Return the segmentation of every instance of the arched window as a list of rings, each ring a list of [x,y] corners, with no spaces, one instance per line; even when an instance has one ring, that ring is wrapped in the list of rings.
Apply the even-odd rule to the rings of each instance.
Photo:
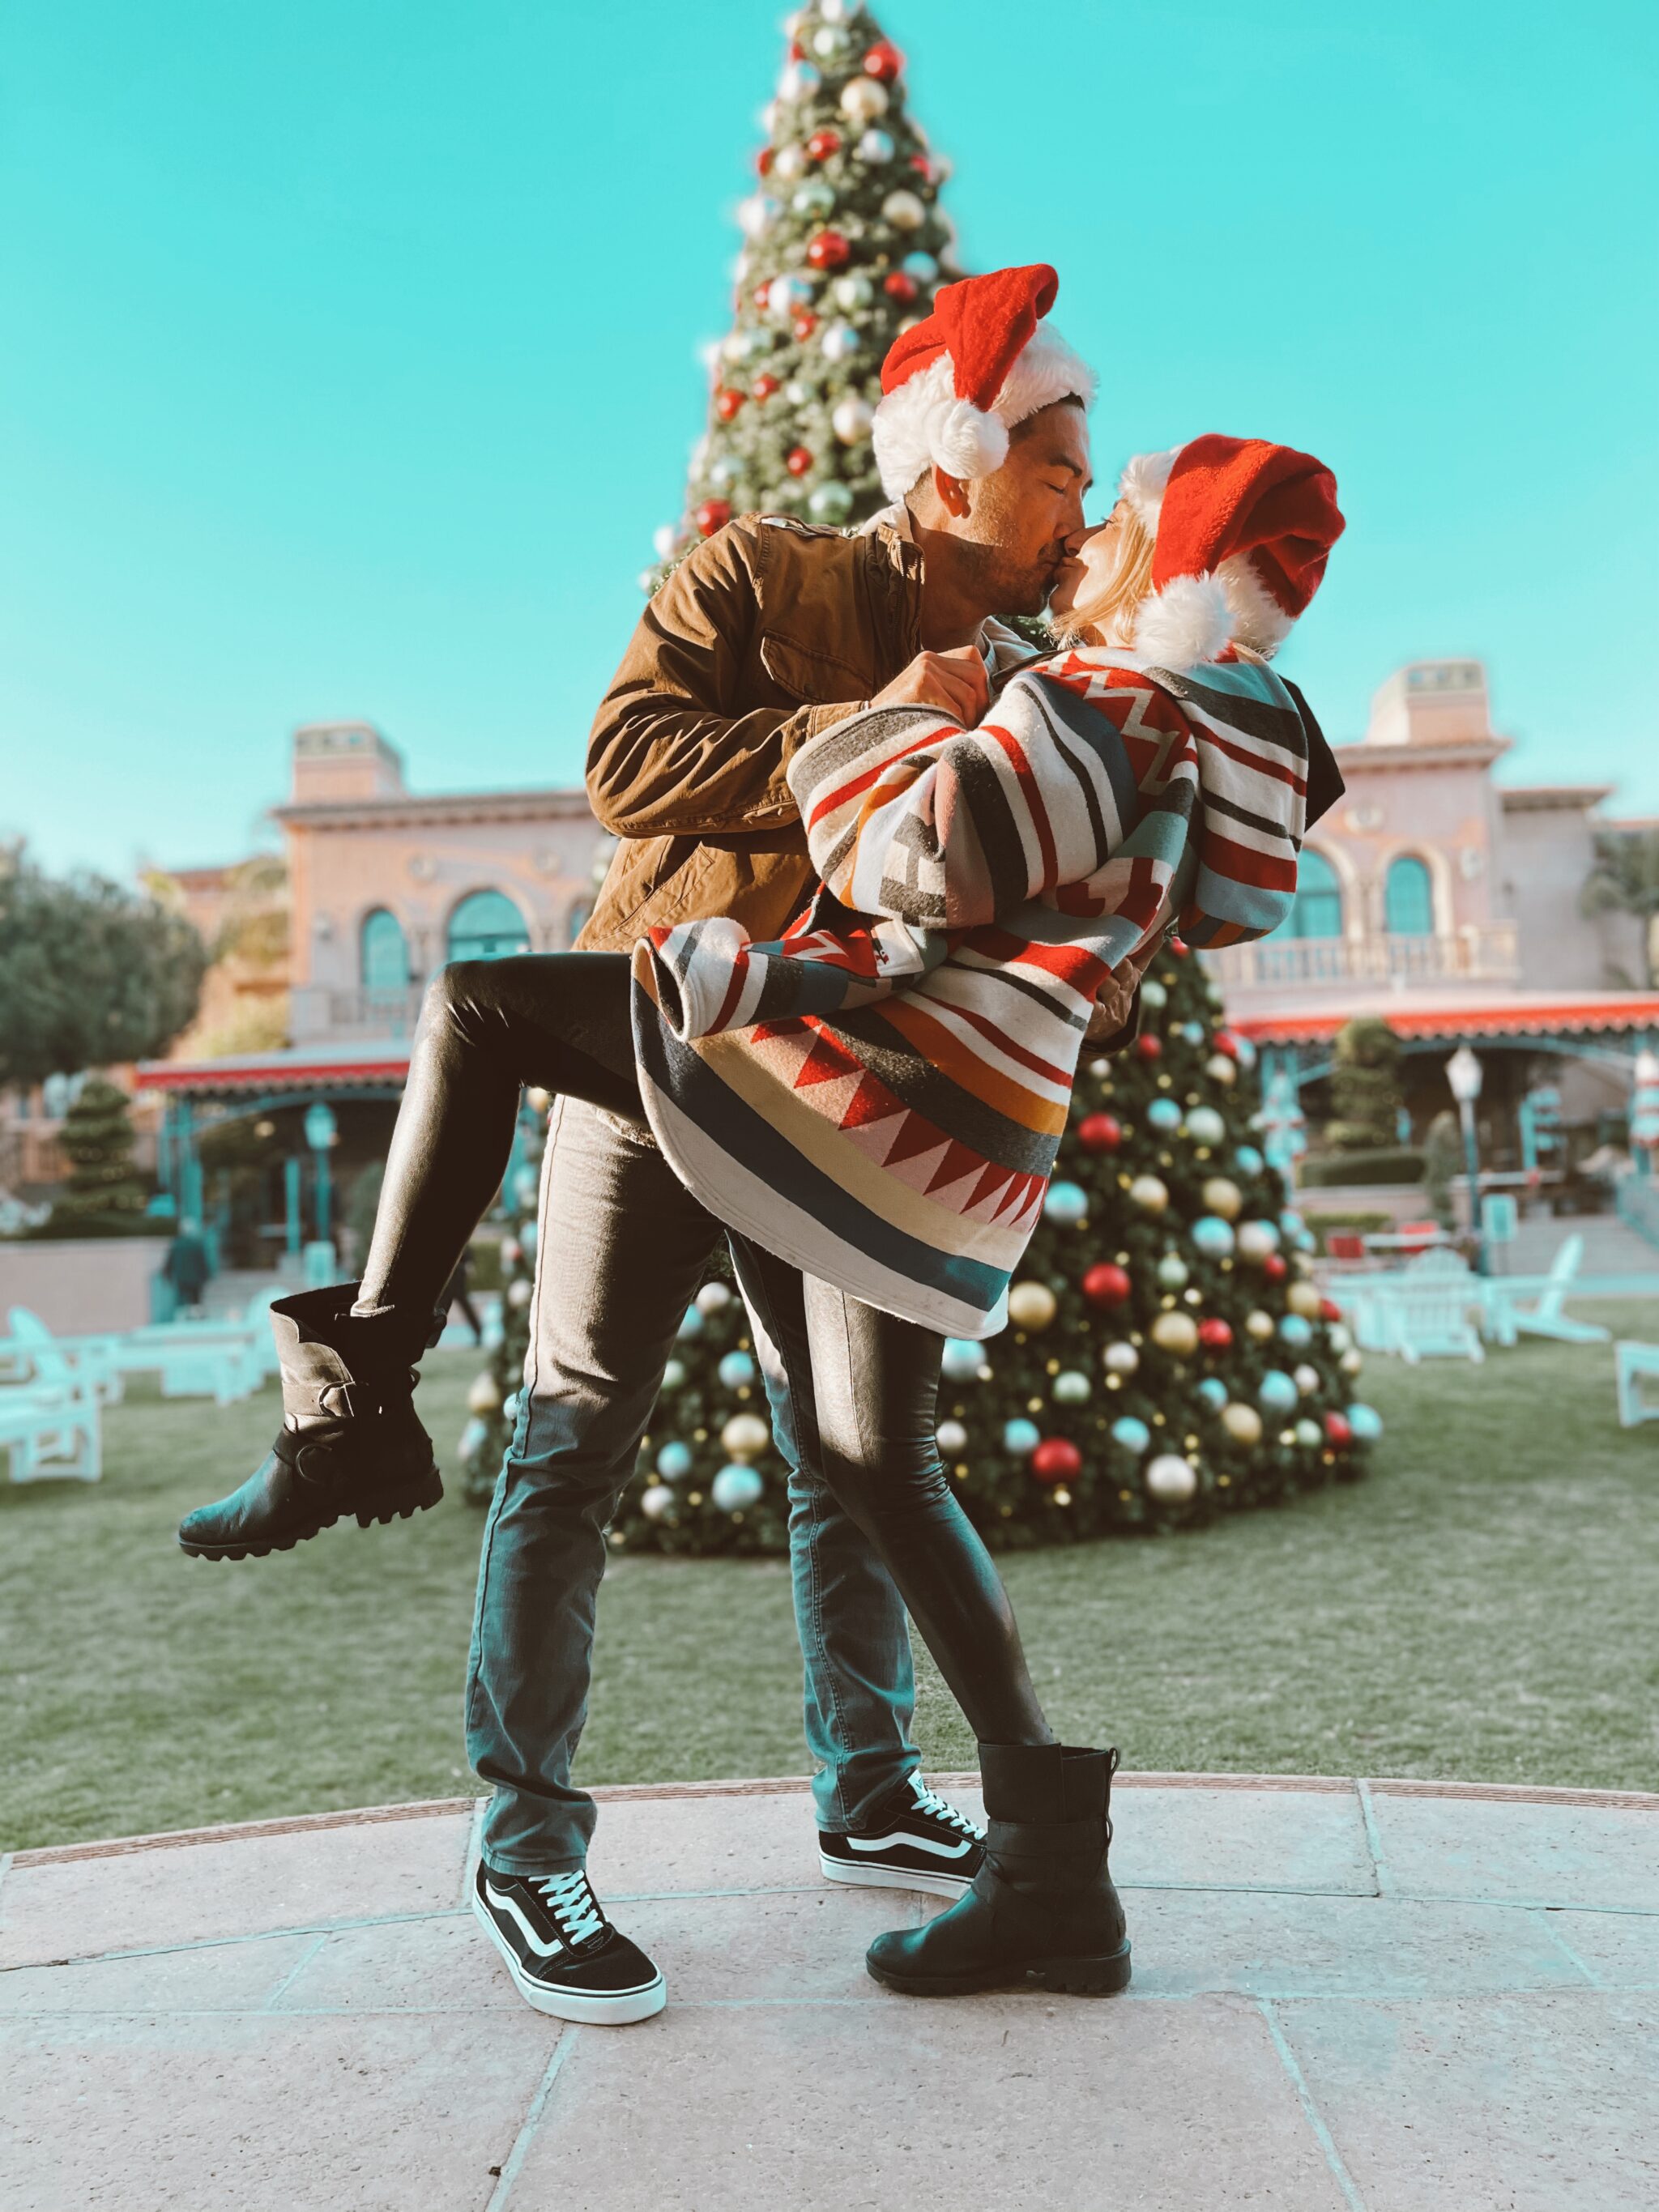
[[[1385,889],[1385,926],[1390,936],[1427,937],[1434,935],[1432,884],[1429,867],[1419,857],[1407,855],[1395,859],[1388,868]]]
[[[519,909],[505,895],[494,890],[471,893],[459,902],[450,917],[447,956],[449,961],[494,959],[526,953],[531,949],[529,934]]]
[[[1299,858],[1297,893],[1283,933],[1298,939],[1327,939],[1340,938],[1343,926],[1341,890],[1332,865],[1316,850],[1305,847]]]
[[[363,919],[360,938],[361,978],[364,989],[370,994],[401,996],[407,990],[410,980],[408,949],[404,933],[396,917],[386,909],[374,909]]]

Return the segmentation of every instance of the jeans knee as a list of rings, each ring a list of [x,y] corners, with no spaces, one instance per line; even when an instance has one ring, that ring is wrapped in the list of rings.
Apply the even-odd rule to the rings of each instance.
[[[477,1005],[477,982],[489,964],[480,961],[462,960],[447,963],[433,975],[423,994],[422,1024],[429,1029],[441,1025],[467,1029],[475,1016]]]

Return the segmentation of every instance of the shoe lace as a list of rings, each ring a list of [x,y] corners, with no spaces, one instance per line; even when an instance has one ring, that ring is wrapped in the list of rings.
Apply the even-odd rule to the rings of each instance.
[[[930,1815],[970,1836],[982,1840],[986,1831],[917,1778],[915,1782],[917,1810]]]
[[[598,1932],[604,1926],[604,1916],[588,1885],[584,1869],[575,1869],[559,1875],[535,1879],[535,1885],[573,1948]]]

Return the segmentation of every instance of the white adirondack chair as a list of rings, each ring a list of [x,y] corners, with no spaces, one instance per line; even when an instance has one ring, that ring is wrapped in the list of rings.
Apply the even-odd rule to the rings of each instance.
[[[101,1434],[99,1396],[90,1376],[76,1366],[36,1317],[18,1308],[9,1314],[10,1336],[5,1348],[18,1379],[0,1383],[0,1447],[9,1451],[10,1479],[15,1483],[60,1477],[94,1481],[101,1477]],[[33,1325],[20,1332],[19,1322]]]
[[[1488,1333],[1501,1345],[1513,1346],[1521,1333],[1573,1343],[1607,1342],[1611,1332],[1604,1327],[1572,1319],[1562,1312],[1563,1302],[1577,1274],[1585,1244],[1582,1234],[1574,1233],[1565,1237],[1544,1279],[1517,1279],[1507,1284],[1503,1278],[1488,1279],[1484,1287]],[[1536,1291],[1536,1302],[1529,1308],[1520,1304],[1521,1297]]]
[[[1484,1346],[1472,1313],[1481,1306],[1480,1283],[1464,1261],[1453,1252],[1438,1249],[1420,1255],[1389,1286],[1380,1304],[1388,1340],[1382,1348],[1395,1352],[1410,1364],[1431,1357],[1461,1357],[1478,1364],[1484,1360]]]
[[[1616,1378],[1618,1407],[1620,1426],[1630,1427],[1649,1419],[1659,1419],[1659,1403],[1645,1399],[1638,1378],[1644,1376],[1659,1376],[1659,1346],[1625,1340],[1616,1345]]]

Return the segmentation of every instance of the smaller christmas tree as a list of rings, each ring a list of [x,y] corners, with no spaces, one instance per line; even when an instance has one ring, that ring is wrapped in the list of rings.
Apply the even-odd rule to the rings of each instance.
[[[87,1079],[69,1110],[57,1139],[71,1163],[71,1175],[46,1221],[33,1233],[39,1237],[56,1238],[104,1237],[140,1233],[155,1225],[146,1218],[147,1190],[131,1160],[135,1139],[127,1096],[109,1081],[95,1077]]]

